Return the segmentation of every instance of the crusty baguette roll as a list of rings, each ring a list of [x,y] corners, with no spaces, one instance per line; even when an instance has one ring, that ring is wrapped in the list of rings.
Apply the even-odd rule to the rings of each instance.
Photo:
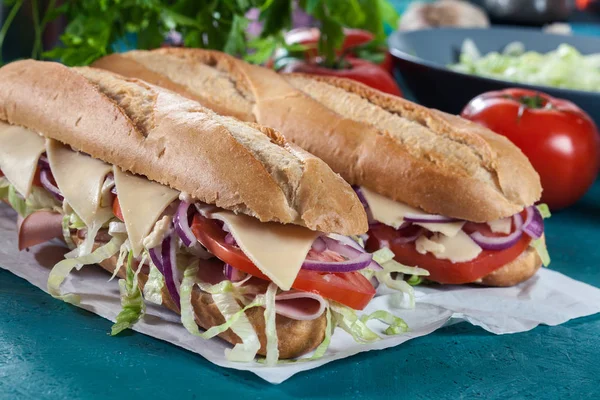
[[[322,161],[288,142],[276,131],[220,115],[174,93],[138,80],[124,78],[105,71],[89,68],[69,68],[56,63],[26,60],[12,63],[0,69],[0,120],[26,127],[106,162],[191,195],[194,199],[253,216],[260,220],[296,224],[327,233],[358,234],[367,231],[367,220],[363,207],[351,187]]]
[[[455,116],[423,107],[398,97],[387,95],[356,82],[340,78],[279,75],[270,70],[249,64],[222,53],[196,49],[160,49],[152,51],[135,51],[107,56],[93,65],[128,76],[135,76],[178,92],[220,112],[276,128],[292,141],[324,160],[350,183],[364,186],[390,198],[433,213],[478,222],[486,222],[513,215],[540,198],[541,188],[539,177],[523,153],[507,139],[485,128]]]
[[[323,341],[327,324],[325,312],[320,317],[308,321],[296,320],[277,314],[276,319],[276,328],[278,335],[278,346],[280,359],[296,358],[313,350]],[[211,295],[202,291],[196,286],[192,294],[192,303],[196,317],[197,324],[205,329],[222,324],[225,320],[217,307],[214,303]],[[266,356],[266,341],[264,311],[264,307],[254,307],[245,312],[254,329],[258,336],[261,346],[258,354]],[[163,305],[175,313],[179,313],[179,309],[172,300],[166,287],[163,287],[162,292]],[[234,345],[241,342],[240,338],[230,328],[218,336]],[[113,274],[117,263],[117,254],[98,265]],[[142,291],[148,279],[146,272],[140,271],[138,285]],[[71,238],[78,245],[84,240],[74,233]],[[125,279],[125,268],[121,268],[118,273],[119,278]],[[96,247],[105,243],[97,243]]]

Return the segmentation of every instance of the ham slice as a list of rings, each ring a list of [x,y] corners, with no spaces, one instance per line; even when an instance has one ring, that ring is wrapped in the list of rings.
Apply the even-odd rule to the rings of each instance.
[[[314,293],[299,291],[286,291],[276,296],[276,313],[295,320],[313,320],[321,316],[326,307],[326,302],[322,297]]]
[[[23,219],[19,218],[18,225],[18,248],[21,250],[42,243],[46,242],[52,239],[62,237],[62,222],[63,216],[59,213],[44,211],[37,211]]]
[[[326,305],[326,301],[319,295],[312,293],[294,290],[283,292],[276,296],[276,310],[277,314],[296,320],[313,320],[321,316],[325,309]],[[201,260],[198,274],[198,278],[205,282],[212,284],[216,284],[226,279],[223,273],[223,262],[215,258],[208,260]],[[251,291],[247,293],[248,298],[253,298],[258,294],[264,294],[268,286],[268,282],[257,278],[252,278],[244,284]]]

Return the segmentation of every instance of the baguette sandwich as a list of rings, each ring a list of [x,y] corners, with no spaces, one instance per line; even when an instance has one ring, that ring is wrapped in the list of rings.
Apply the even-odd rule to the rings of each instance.
[[[455,116],[423,107],[398,97],[387,95],[351,80],[293,74],[281,75],[265,68],[251,65],[219,52],[194,49],[160,49],[152,51],[135,51],[107,56],[95,62],[95,66],[127,76],[140,78],[177,92],[221,113],[273,127],[295,143],[325,161],[357,190],[370,217],[367,250],[390,248],[399,263],[420,268],[413,272],[428,271],[427,279],[446,284],[476,283],[494,286],[510,286],[530,278],[548,258],[543,235],[543,217],[547,209],[533,206],[542,194],[539,177],[523,153],[507,139],[487,129]]]
[[[317,348],[322,356],[334,327],[339,325],[363,341],[378,337],[354,313],[366,307],[376,290],[360,271],[381,268],[349,235],[363,234],[368,228],[366,214],[354,190],[324,162],[288,142],[276,130],[222,116],[168,90],[93,68],[69,68],[55,63],[24,60],[0,68],[0,196],[20,214],[19,247],[24,248],[61,236],[72,249],[51,271],[47,289],[53,296],[76,304],[77,295],[61,292],[60,286],[72,270],[96,263],[120,278],[123,309],[112,329],[114,334],[137,323],[144,310],[144,299],[163,305],[181,315],[183,324],[191,333],[208,339],[217,335],[236,346],[226,356],[235,361],[252,361],[257,354],[266,355],[268,363],[303,355]],[[402,320],[387,315],[395,333],[406,327]]]

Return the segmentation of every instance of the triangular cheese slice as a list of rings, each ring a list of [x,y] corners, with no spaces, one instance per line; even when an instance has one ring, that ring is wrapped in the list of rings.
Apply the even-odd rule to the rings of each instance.
[[[290,290],[314,241],[321,233],[297,225],[281,224],[273,222],[261,222],[257,219],[246,215],[237,215],[229,211],[219,211],[208,214],[212,218],[218,219],[226,223],[231,234],[235,239],[239,247],[258,268],[262,272],[283,290]]]
[[[448,237],[444,235],[434,235],[430,240],[443,246],[443,251],[433,251],[432,254],[439,259],[446,259],[454,263],[465,262],[475,259],[481,252],[482,248],[469,237],[465,232],[461,230],[453,237]]]
[[[102,224],[112,217],[112,207],[100,207],[102,187],[106,177],[113,169],[110,165],[86,155],[75,151],[55,140],[47,139],[46,150],[52,173],[59,189],[67,202],[79,217],[91,228],[94,223]]]
[[[374,219],[386,225],[391,226],[397,229],[404,221],[404,216],[407,214],[423,215],[427,214],[421,210],[393,200],[372,191],[361,186],[361,191],[367,202],[372,215]]]
[[[32,184],[37,168],[39,158],[45,151],[45,139],[33,131],[21,127],[0,122],[0,168],[8,180],[23,197],[28,197],[31,191]]]
[[[158,183],[151,181],[144,177],[131,175],[122,171],[115,165],[114,170],[115,185],[129,240],[135,257],[143,251],[143,240],[151,231],[157,221],[165,209],[179,196],[179,192]]]
[[[400,227],[404,221],[405,214],[420,215],[429,215],[421,210],[393,200],[365,188],[361,186],[361,192],[368,204],[372,215],[374,219],[386,225],[396,228]],[[432,232],[436,232],[441,233],[449,237],[454,237],[462,228],[466,221],[456,221],[458,222],[440,223],[414,223],[423,227]]]
[[[455,237],[462,228],[466,222],[464,221],[456,221],[458,222],[436,223],[415,223],[415,225],[419,225],[432,232],[442,233],[444,235],[450,237]]]

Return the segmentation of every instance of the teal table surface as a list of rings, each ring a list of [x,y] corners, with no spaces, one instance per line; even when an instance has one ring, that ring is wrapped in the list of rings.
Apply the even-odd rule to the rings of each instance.
[[[567,398],[600,398],[600,315],[578,319],[556,327],[541,326],[527,333],[497,336],[465,323],[443,328],[428,336],[412,340],[395,348],[365,353],[328,364],[320,368],[299,374],[280,385],[270,385],[250,373],[224,369],[213,365],[199,356],[158,340],[133,332],[115,338],[107,336],[111,323],[97,316],[54,299],[20,278],[0,269],[0,399],[133,399],[168,398],[172,399],[239,398],[283,399],[288,398],[343,398],[348,399],[397,398],[411,399],[442,398],[498,398],[507,399],[530,398],[560,399]],[[553,260],[551,268],[598,287],[600,283],[600,183],[597,183],[583,200],[569,210],[555,214],[547,223],[548,244]]]

